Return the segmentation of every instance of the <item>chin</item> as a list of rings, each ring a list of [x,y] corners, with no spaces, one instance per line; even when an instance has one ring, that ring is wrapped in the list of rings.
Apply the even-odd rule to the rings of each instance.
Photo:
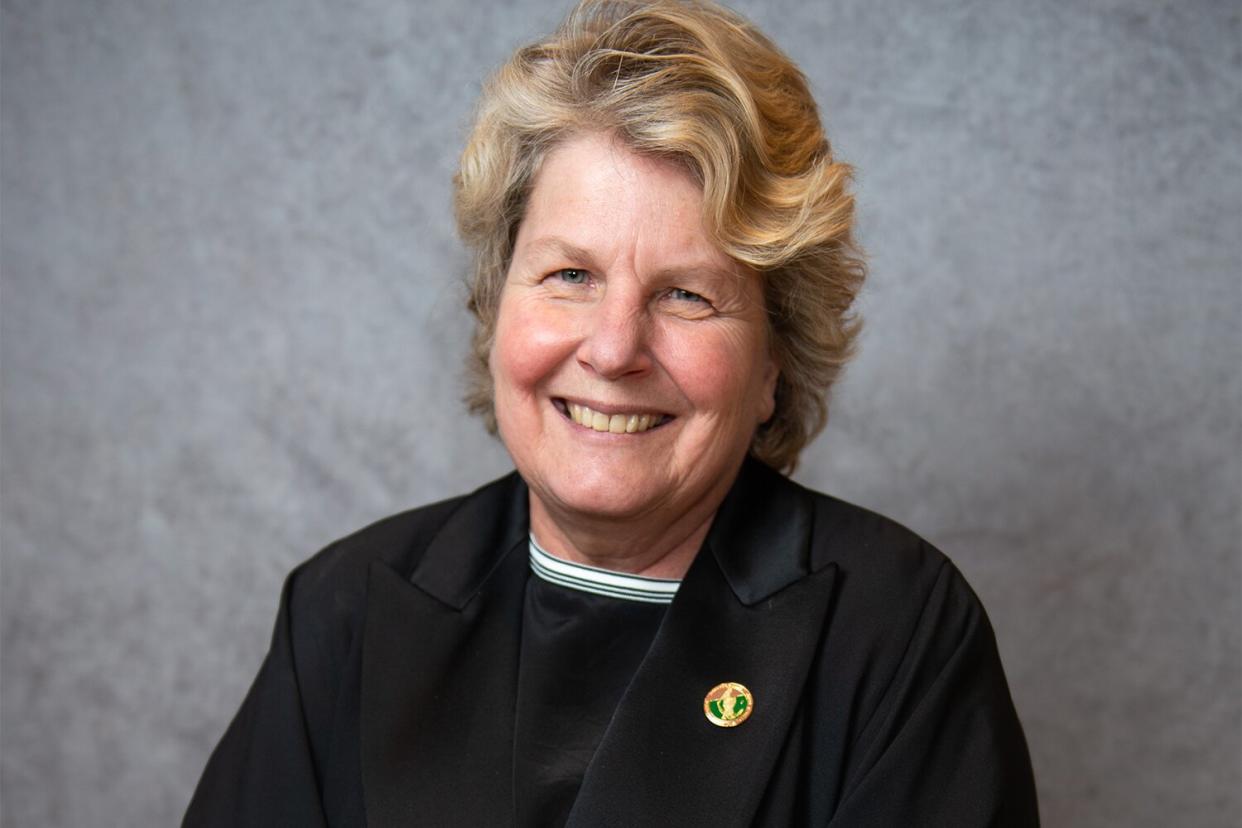
[[[606,519],[621,520],[632,518],[652,510],[657,506],[656,499],[651,496],[652,486],[649,482],[641,482],[621,479],[604,472],[595,474],[588,474],[561,481],[556,485],[549,487],[550,503],[565,511],[583,516]]]

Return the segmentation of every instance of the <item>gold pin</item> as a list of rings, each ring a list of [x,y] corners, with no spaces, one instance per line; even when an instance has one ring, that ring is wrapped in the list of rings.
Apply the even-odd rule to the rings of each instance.
[[[748,719],[754,710],[754,699],[749,689],[740,683],[726,682],[716,686],[709,691],[704,700],[704,712],[708,720],[713,724],[720,727],[735,727]]]

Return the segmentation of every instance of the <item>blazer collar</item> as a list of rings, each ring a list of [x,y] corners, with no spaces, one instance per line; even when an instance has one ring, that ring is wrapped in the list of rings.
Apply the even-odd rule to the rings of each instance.
[[[736,481],[718,511],[706,541],[732,591],[742,604],[752,607],[810,573],[810,546],[813,506],[809,492],[757,460],[747,457]]]
[[[464,499],[435,534],[411,572],[399,572],[379,560],[370,565],[363,639],[359,724],[363,796],[370,824],[507,825],[513,818],[512,747],[523,596],[528,567],[525,554],[526,488],[514,473]]]
[[[529,535],[528,489],[518,474],[513,472],[467,496],[431,540],[420,560],[409,575],[409,580],[420,589],[448,606],[460,611],[477,595],[504,557]]]
[[[744,605],[752,606],[810,573],[810,540],[813,509],[810,493],[757,460],[747,457],[735,482],[718,511],[704,546],[712,552],[733,593]],[[485,583],[505,554],[529,535],[528,489],[515,471],[469,495],[435,535],[408,578],[415,586],[447,605],[461,611]]]

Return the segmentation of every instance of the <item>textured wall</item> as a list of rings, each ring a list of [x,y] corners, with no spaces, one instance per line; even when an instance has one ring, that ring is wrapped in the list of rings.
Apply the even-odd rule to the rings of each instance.
[[[455,3],[98,0],[5,0],[0,62],[2,209],[2,466],[2,813],[5,826],[166,825],[177,821],[210,749],[239,703],[265,648],[283,573],[327,541],[389,512],[467,489],[507,469],[506,457],[457,404],[467,327],[458,278],[465,262],[450,225],[449,177],[482,76],[512,47],[554,23],[565,6],[552,0],[477,8]],[[864,240],[874,257],[863,352],[836,396],[834,421],[801,468],[800,479],[897,517],[956,558],[989,606],[1029,738],[1049,826],[1238,826],[1242,465],[1242,151],[1242,36],[1237,2],[858,0],[824,3],[739,2],[809,73],[839,151],[858,166]]]

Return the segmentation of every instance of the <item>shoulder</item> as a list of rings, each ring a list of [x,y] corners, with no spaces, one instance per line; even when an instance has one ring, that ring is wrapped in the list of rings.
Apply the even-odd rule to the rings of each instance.
[[[326,622],[332,617],[356,612],[364,601],[368,573],[372,564],[378,562],[406,576],[416,568],[432,541],[453,518],[464,509],[494,501],[506,501],[517,481],[516,474],[511,474],[483,486],[473,492],[404,511],[377,521],[330,544],[293,570],[286,584],[286,597],[293,618],[317,617]]]
[[[850,747],[843,766],[839,821],[893,824],[1038,824],[1028,751],[1003,670],[992,628],[982,604],[954,563],[915,532],[875,512],[803,488],[814,512],[811,549],[813,567],[834,569],[831,606],[812,673],[812,693],[835,718],[821,726]]]
[[[809,569],[815,572],[833,568],[831,607],[822,644],[831,660],[875,690],[886,686],[911,659],[942,663],[970,641],[995,650],[993,633],[982,604],[954,563],[931,543],[897,521],[873,511],[786,481],[785,496],[799,498],[809,513]]]
[[[834,588],[843,598],[876,604],[900,595],[907,603],[915,594],[928,591],[937,580],[957,573],[945,555],[909,528],[892,519],[871,510],[806,487],[755,460],[746,464],[738,483],[726,504],[730,510],[727,530],[730,537],[749,536],[757,549],[762,541],[770,551],[774,545],[783,551],[765,553],[770,566],[792,567],[805,572],[819,572],[830,567],[835,570]]]
[[[911,711],[949,674],[962,699],[975,698],[980,707],[999,711],[1005,729],[1014,732],[1014,716],[991,625],[983,605],[955,564],[925,539],[894,520],[830,496],[803,489],[814,508],[811,549],[812,569],[834,567],[832,604],[823,641],[823,664],[834,673],[831,681],[849,684],[848,697],[858,704],[856,724],[899,728]]]
[[[862,603],[882,603],[900,598],[904,606],[919,605],[940,585],[964,592],[974,601],[974,596],[957,568],[946,555],[914,531],[893,519],[866,508],[798,486],[809,500],[813,513],[810,549],[811,567],[814,571],[830,565],[836,567],[838,584],[843,598]]]
[[[945,556],[917,534],[890,518],[803,486],[751,457],[743,466],[736,481],[721,506],[708,539],[730,584],[743,602],[771,594],[814,573],[833,571],[831,579],[815,579],[833,592],[834,614],[856,607],[862,615],[872,614],[897,623],[907,611],[914,611],[930,594],[937,582],[946,579],[963,588],[965,583]]]

